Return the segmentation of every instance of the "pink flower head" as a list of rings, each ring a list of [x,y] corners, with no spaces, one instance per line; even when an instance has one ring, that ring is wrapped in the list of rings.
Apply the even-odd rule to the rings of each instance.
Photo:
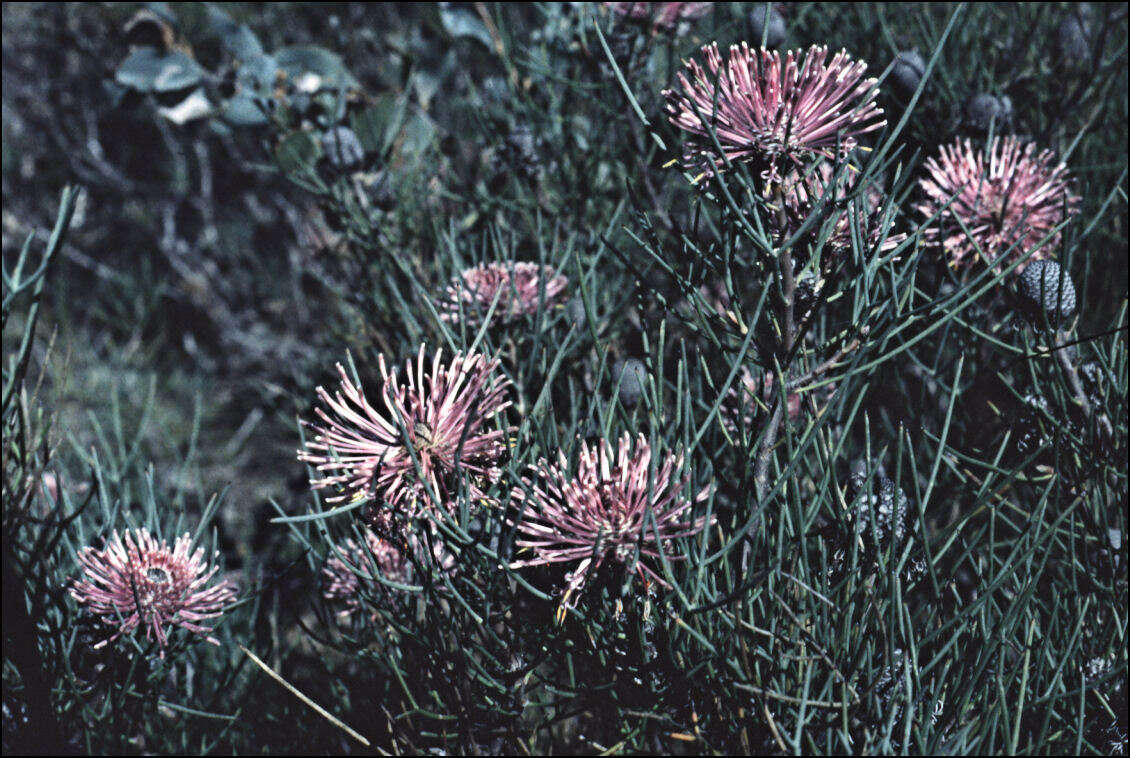
[[[366,547],[361,546],[352,538],[347,538],[339,547],[339,551],[347,560],[332,554],[324,566],[325,587],[323,592],[325,599],[342,601],[345,607],[339,615],[347,615],[361,608],[362,603],[359,591],[363,579],[374,580],[373,565],[385,579],[403,584],[409,581],[410,567],[405,557],[392,543],[381,538],[371,530],[365,530]]]
[[[678,521],[693,504],[680,494],[689,480],[689,473],[679,478],[683,463],[682,455],[668,455],[657,468],[649,487],[649,466],[653,452],[643,435],[638,436],[633,452],[631,435],[625,433],[619,443],[618,455],[614,455],[607,440],[602,439],[594,449],[582,441],[577,473],[571,476],[564,453],[559,453],[559,462],[553,466],[543,459],[530,468],[534,478],[523,478],[531,493],[519,485],[512,494],[524,510],[518,529],[522,536],[515,545],[533,550],[534,558],[512,562],[511,568],[563,562],[578,562],[569,576],[564,603],[607,558],[626,564],[633,558],[638,545],[640,558],[633,570],[647,583],[648,577],[664,587],[668,583],[644,560],[658,558],[657,537],[646,515],[649,509],[654,515],[659,540],[665,541],[698,533],[705,527],[704,519]],[[709,490],[704,488],[695,501],[705,499]],[[668,560],[680,559],[667,548]]]
[[[713,126],[724,154],[732,161],[754,161],[765,179],[780,180],[784,170],[779,163],[784,157],[798,165],[817,155],[829,158],[842,157],[855,147],[859,136],[883,127],[882,110],[876,103],[875,79],[862,78],[868,64],[853,60],[842,50],[826,63],[828,48],[814,45],[806,52],[788,51],[783,60],[780,53],[762,48],[753,51],[745,42],[731,47],[728,61],[724,62],[715,42],[702,48],[706,69],[693,59],[685,62],[685,71],[678,75],[681,91],[665,90],[670,122],[690,135],[684,161],[687,168],[710,172],[705,156],[713,154],[716,165],[724,165],[702,120]]]
[[[412,516],[429,500],[426,487],[449,509],[455,507],[459,474],[466,474],[467,493],[474,502],[486,497],[480,485],[500,477],[499,463],[505,450],[505,436],[514,429],[487,429],[490,422],[511,404],[505,399],[510,381],[494,374],[499,362],[477,353],[456,353],[449,365],[442,364],[442,350],[437,351],[429,369],[424,364],[425,347],[421,345],[416,362],[407,362],[405,386],[387,371],[384,356],[378,357],[382,382],[376,405],[371,404],[338,363],[341,387],[333,397],[321,386],[316,390],[325,407],[314,410],[322,423],[304,423],[313,434],[297,458],[315,466],[322,478],[310,481],[313,489],[334,488],[338,493],[325,499],[330,503],[380,497],[394,509]]]
[[[236,599],[237,589],[226,581],[210,587],[205,586],[218,570],[216,564],[209,568],[205,563],[203,546],[191,553],[191,536],[187,533],[176,540],[172,549],[142,528],[125,534],[124,541],[116,530],[102,551],[86,546],[77,554],[84,576],[72,585],[70,594],[108,625],[117,626],[118,630],[112,637],[97,644],[96,649],[143,624],[147,639],[155,638],[162,650],[167,645],[167,626],[174,625],[200,635],[208,635],[211,629],[195,622],[220,616],[224,607]],[[204,638],[217,646],[219,641],[209,635]]]
[[[446,289],[444,301],[440,303],[441,318],[448,322],[456,322],[465,316],[471,324],[481,324],[491,305],[498,298],[492,318],[502,323],[510,322],[522,316],[536,314],[544,296],[544,302],[547,307],[559,302],[569,280],[564,275],[554,275],[552,268],[528,262],[490,263],[467,269],[453,279]]]
[[[652,21],[654,30],[671,30],[681,21],[691,21],[702,17],[709,11],[711,3],[705,2],[608,2],[603,3],[619,16],[636,21]]]
[[[780,218],[777,213],[768,213],[768,222],[778,240],[783,242],[799,230],[811,213],[827,213],[833,222],[824,246],[825,250],[835,255],[842,254],[851,249],[852,237],[852,204],[842,202],[855,186],[856,170],[850,166],[838,174],[834,165],[831,161],[821,161],[815,165],[804,170],[795,167],[786,174],[781,184],[784,207],[785,228],[780,229]],[[894,250],[907,236],[888,232],[886,237],[882,239],[884,194],[872,183],[866,190],[857,206],[860,211],[856,217],[863,242],[873,248],[878,245],[881,254]],[[809,229],[809,237],[816,243],[822,232],[823,223],[814,223]],[[770,210],[775,210],[779,201],[770,200]]]
[[[1069,190],[1070,175],[1062,162],[1056,163],[1051,150],[1037,152],[1035,143],[1022,144],[1015,136],[993,138],[987,156],[980,150],[975,150],[969,140],[942,147],[939,157],[926,160],[927,176],[919,181],[927,198],[914,207],[928,219],[940,211],[937,221],[924,229],[923,236],[926,242],[942,252],[954,268],[970,266],[984,255],[986,264],[1009,250],[1007,260],[996,261],[996,270],[1026,255],[1070,215],[1075,213],[1078,200]],[[1060,238],[1058,231],[1028,260],[1046,259],[1052,256]],[[1027,263],[1017,268],[1018,274]]]

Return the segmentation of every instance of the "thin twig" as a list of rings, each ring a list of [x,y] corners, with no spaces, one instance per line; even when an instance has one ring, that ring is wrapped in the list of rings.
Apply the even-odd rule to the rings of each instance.
[[[771,590],[767,590],[770,597],[777,601],[793,623],[801,633],[815,649],[820,656],[839,677],[841,681],[845,684],[850,692],[854,702],[858,702],[858,695],[855,689],[832,659],[828,655],[824,649],[816,640],[781,597]]]
[[[774,368],[774,387],[787,389],[788,362],[791,358],[796,334],[794,307],[796,284],[793,272],[793,264],[790,251],[786,249],[779,252],[778,259],[781,287],[781,307],[784,324],[778,354],[786,365]],[[779,429],[784,417],[784,407],[781,401],[782,392],[774,392],[772,412],[768,428],[759,449],[755,473],[755,489],[759,502],[765,500],[769,464]],[[776,190],[778,227],[786,230],[785,203],[783,189],[779,184]]]
[[[490,15],[485,3],[476,2],[474,6],[494,44],[496,53],[502,61],[507,70],[512,85],[517,91],[520,81],[518,71],[513,65],[507,53],[498,29]]]
[[[244,646],[240,643],[239,648],[247,654],[250,659],[271,677],[281,684],[300,700],[316,712],[365,746],[370,746],[370,742],[363,736],[345,724],[313,701],[288,682]]]
[[[847,344],[842,346],[831,356],[814,368],[792,379],[788,385],[788,390],[793,390],[811,380],[818,378],[844,359],[848,353],[853,351],[858,347],[860,343],[858,338],[854,338]]]

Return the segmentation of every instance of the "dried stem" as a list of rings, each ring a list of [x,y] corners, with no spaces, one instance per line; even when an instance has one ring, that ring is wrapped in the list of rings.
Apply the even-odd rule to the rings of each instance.
[[[1066,376],[1074,394],[1076,400],[1079,404],[1086,418],[1093,419],[1102,426],[1108,438],[1113,437],[1113,429],[1109,420],[1104,416],[1096,416],[1087,396],[1077,371],[1068,356],[1066,348],[1067,335],[1057,330],[1055,341],[1056,345],[1054,352],[1058,361]]]

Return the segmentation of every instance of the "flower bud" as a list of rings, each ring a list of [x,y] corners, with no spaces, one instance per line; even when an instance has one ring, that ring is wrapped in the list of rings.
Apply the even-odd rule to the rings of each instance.
[[[614,365],[612,371],[612,379],[615,385],[619,385],[619,400],[626,407],[633,407],[638,403],[644,392],[647,373],[646,368],[642,362],[635,358],[629,358],[623,361],[617,361]]]
[[[908,98],[912,96],[920,84],[926,68],[925,61],[916,49],[901,51],[895,57],[894,64],[888,79],[892,84],[895,90],[903,97]]]
[[[965,106],[965,123],[973,130],[979,132],[988,132],[991,126],[997,134],[1006,130],[1011,123],[1013,110],[1011,101],[1008,96],[997,96],[987,93],[981,93],[975,95],[968,100]]]
[[[750,32],[750,43],[755,46],[761,46],[764,38],[764,46],[768,48],[778,47],[784,40],[786,33],[786,25],[783,17],[778,9],[777,4],[759,3],[749,12],[748,17]],[[768,25],[766,16],[768,10]],[[766,34],[766,24],[769,28]]]

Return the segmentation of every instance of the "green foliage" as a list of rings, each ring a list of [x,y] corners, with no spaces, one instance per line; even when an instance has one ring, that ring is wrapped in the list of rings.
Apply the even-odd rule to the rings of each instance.
[[[178,39],[178,16],[160,3],[137,13],[125,29],[132,37],[131,52],[116,69],[115,82],[138,93],[166,94],[162,115],[179,124],[218,113],[226,124],[237,127],[264,127],[275,108],[290,107],[305,112],[325,92],[331,98],[359,85],[338,54],[316,45],[295,45],[282,47],[268,54],[249,25],[236,23],[219,5],[207,4],[201,42],[218,41],[222,50],[220,74],[207,71],[193,56],[191,47]],[[200,6],[188,6],[179,20],[185,29],[193,29]],[[149,33],[137,31],[144,26]]]
[[[151,48],[142,48],[131,53],[117,70],[115,79],[121,85],[142,92],[171,92],[195,86],[203,79],[203,70],[195,61],[183,53],[175,50],[160,52]]]

